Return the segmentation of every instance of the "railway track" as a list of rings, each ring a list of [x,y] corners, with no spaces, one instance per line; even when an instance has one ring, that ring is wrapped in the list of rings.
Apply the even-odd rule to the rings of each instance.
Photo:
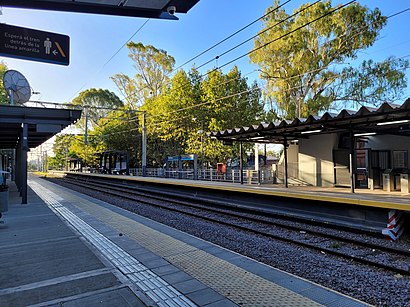
[[[200,198],[187,198],[181,195],[177,197],[170,192],[157,191],[153,192],[139,187],[90,179],[65,178],[64,182],[115,197],[125,199],[168,210],[228,227],[276,240],[292,244],[317,251],[323,254],[330,254],[341,258],[392,272],[401,275],[410,276],[410,251],[371,242],[375,239],[367,234],[360,234],[338,229],[330,232],[330,225],[326,225],[325,229],[296,221],[298,222],[281,221],[276,217],[266,216],[266,212],[252,212],[252,209],[242,206],[228,205]]]

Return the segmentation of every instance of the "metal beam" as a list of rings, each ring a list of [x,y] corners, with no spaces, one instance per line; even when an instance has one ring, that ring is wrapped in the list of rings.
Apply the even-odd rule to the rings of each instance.
[[[285,137],[283,142],[284,150],[284,154],[285,170],[284,175],[285,187],[288,188],[288,167],[287,150],[287,138]]]
[[[240,183],[242,184],[244,183],[243,176],[243,157],[242,159],[243,151],[243,145],[241,140],[240,145],[239,161],[240,165]]]
[[[354,134],[352,130],[349,131],[350,139],[350,153],[349,157],[350,163],[350,170],[351,188],[351,192],[354,193],[355,193],[355,164],[356,166],[355,159],[356,159],[355,154],[355,139]]]
[[[27,153],[29,149],[28,144],[28,126],[27,124],[23,124],[21,144],[21,171],[20,169],[21,175],[21,190],[20,194],[22,198],[22,204],[27,204],[28,199],[27,198],[27,171],[28,173],[27,164]]]
[[[164,5],[157,6],[153,6],[151,2],[155,3],[160,1],[144,1],[150,4],[144,5],[143,1],[135,1],[136,5],[129,1],[126,5],[118,6],[118,1],[111,4],[107,1],[103,1],[103,4],[99,3],[60,0],[50,0],[46,1],[32,0],[2,0],[0,3],[3,6],[31,9],[50,10],[68,12],[111,15],[148,18],[154,18],[174,20],[179,20],[176,16],[169,14],[166,10],[168,6],[173,5],[178,9],[177,13],[187,13],[199,0],[182,0],[165,1]]]

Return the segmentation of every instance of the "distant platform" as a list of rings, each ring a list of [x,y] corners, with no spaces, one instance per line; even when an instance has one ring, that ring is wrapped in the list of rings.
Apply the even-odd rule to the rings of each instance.
[[[350,189],[346,188],[332,187],[327,188],[308,186],[291,186],[287,188],[279,184],[268,184],[254,185],[212,181],[205,181],[150,177],[129,176],[117,175],[108,175],[84,173],[67,173],[81,176],[100,177],[122,180],[136,181],[168,185],[182,186],[216,190],[238,192],[262,195],[269,195],[284,198],[319,201],[370,207],[410,211],[410,195],[397,192],[388,192],[381,190],[355,189],[355,193],[351,193]]]

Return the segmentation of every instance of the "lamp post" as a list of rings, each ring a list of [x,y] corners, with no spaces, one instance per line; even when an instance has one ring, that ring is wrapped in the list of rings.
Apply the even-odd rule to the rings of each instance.
[[[146,168],[147,164],[146,160],[147,156],[147,144],[146,125],[146,113],[147,112],[143,111],[142,116],[142,174],[145,178],[146,174]]]
[[[204,131],[201,129],[202,130],[198,130],[198,134],[200,134],[200,138],[201,146],[200,150],[201,152],[201,157],[200,161],[201,165],[201,169],[203,169],[203,155],[204,157],[203,152],[203,135]]]
[[[204,128],[204,124],[202,120],[201,123],[201,129],[196,132],[200,135],[201,149],[200,147],[201,155],[200,163],[201,165],[201,169],[203,169],[204,159],[203,144]],[[198,118],[194,117],[192,119],[193,122],[196,122]]]

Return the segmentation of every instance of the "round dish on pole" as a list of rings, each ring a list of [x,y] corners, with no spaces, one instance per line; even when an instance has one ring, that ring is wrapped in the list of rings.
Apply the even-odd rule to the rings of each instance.
[[[9,70],[4,73],[3,80],[4,87],[8,94],[10,98],[10,105],[18,104],[22,104],[30,100],[31,94],[31,89],[29,84],[26,78],[19,72],[15,70]]]

